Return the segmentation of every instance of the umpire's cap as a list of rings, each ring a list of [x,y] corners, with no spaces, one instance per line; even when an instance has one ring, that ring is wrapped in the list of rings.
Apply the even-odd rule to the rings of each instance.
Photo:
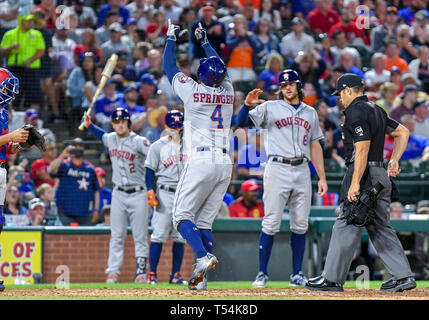
[[[351,88],[353,87],[360,86],[364,86],[364,82],[358,75],[350,73],[345,73],[337,80],[336,89],[332,94],[334,97],[334,95],[338,95],[340,91],[341,91],[347,87]]]
[[[184,116],[183,113],[178,110],[172,110],[168,112],[165,117],[165,123],[168,127],[173,128],[179,128],[183,127]]]

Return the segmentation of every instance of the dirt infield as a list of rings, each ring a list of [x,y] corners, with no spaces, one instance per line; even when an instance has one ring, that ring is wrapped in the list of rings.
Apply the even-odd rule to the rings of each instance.
[[[105,288],[101,289],[33,289],[29,290],[25,289],[7,289],[0,294],[0,298],[17,298],[66,299],[70,298],[75,299],[96,298],[147,299],[186,299],[190,300],[195,299],[267,299],[325,299],[344,300],[342,299],[364,300],[368,299],[375,300],[429,300],[429,288],[416,289],[400,293],[386,293],[376,289],[367,289],[345,288],[345,292],[316,292],[301,288],[287,289],[212,289],[197,292],[188,290],[146,288],[118,289]]]

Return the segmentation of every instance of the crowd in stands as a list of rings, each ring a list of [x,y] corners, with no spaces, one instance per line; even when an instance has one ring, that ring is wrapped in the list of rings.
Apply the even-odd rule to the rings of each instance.
[[[203,0],[9,0],[0,3],[0,53],[3,66],[8,68],[20,79],[20,92],[11,109],[13,115],[10,128],[18,128],[24,123],[32,123],[41,128],[51,123],[63,123],[73,138],[79,134],[76,130],[96,91],[106,61],[114,53],[118,54],[118,63],[96,102],[92,120],[107,131],[112,131],[110,115],[118,106],[130,110],[133,131],[148,138],[152,143],[160,138],[165,128],[164,118],[169,109],[183,110],[183,103],[174,93],[161,67],[168,20],[190,31],[177,40],[177,64],[181,71],[195,79],[200,58],[204,57],[204,52],[193,33],[200,23],[207,30],[209,42],[224,60],[235,88],[234,115],[232,123],[231,151],[235,164],[232,180],[247,181],[242,184],[232,184],[224,201],[230,206],[229,215],[235,217],[262,217],[263,209],[257,184],[261,185],[267,155],[264,149],[263,131],[237,129],[236,120],[237,114],[248,92],[256,87],[264,90],[263,99],[277,99],[279,73],[287,67],[296,70],[302,79],[305,96],[304,102],[316,108],[325,138],[322,144],[325,158],[344,168],[344,153],[341,132],[343,106],[337,97],[331,96],[338,78],[348,71],[364,78],[368,97],[392,117],[408,128],[412,134],[403,158],[416,166],[429,158],[429,2],[422,0]],[[18,156],[10,155],[6,212],[15,217],[15,224],[109,224],[108,190],[105,202],[101,201],[106,173],[96,169],[71,148],[67,148],[58,156],[55,133],[44,128],[49,144],[44,154],[32,149]],[[79,192],[90,192],[85,207],[97,213],[88,220],[77,216],[72,202],[70,212],[65,209],[61,192],[68,184],[79,185]],[[61,172],[74,169],[76,159],[87,166],[87,174],[78,173],[75,182],[62,181]],[[393,141],[386,135],[385,158],[387,162],[393,148]],[[321,204],[337,205],[335,194],[328,194],[329,199],[318,199]],[[99,159],[104,166],[109,164],[108,154],[104,151]],[[45,210],[38,210],[43,202]],[[50,215],[60,218],[50,220]]]

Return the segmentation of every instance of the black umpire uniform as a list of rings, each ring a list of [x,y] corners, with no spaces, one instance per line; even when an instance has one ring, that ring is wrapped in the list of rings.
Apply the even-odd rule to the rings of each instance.
[[[342,130],[346,159],[347,170],[341,187],[340,196],[341,209],[343,202],[347,200],[347,196],[352,180],[354,170],[355,152],[355,143],[362,141],[370,141],[367,166],[360,181],[360,191],[367,190],[379,182],[384,186],[377,199],[375,217],[366,227],[369,236],[379,256],[392,278],[383,284],[381,289],[388,291],[400,291],[415,288],[415,283],[413,275],[401,244],[394,230],[390,225],[390,205],[392,194],[392,184],[383,163],[383,154],[385,135],[393,132],[400,124],[388,117],[384,110],[368,100],[367,95],[361,95],[354,99],[344,110],[345,120]],[[334,225],[323,272],[321,276],[309,280],[306,285],[307,289],[329,291],[341,291],[351,264],[354,253],[361,240],[362,228],[348,223],[342,218],[343,210],[340,210],[340,215]],[[335,94],[347,87],[363,86],[363,80],[355,74],[345,74],[337,80],[337,90]]]

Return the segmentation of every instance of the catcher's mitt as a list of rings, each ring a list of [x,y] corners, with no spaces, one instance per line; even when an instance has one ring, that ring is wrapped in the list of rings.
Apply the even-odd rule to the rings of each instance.
[[[27,141],[23,143],[15,143],[13,146],[14,150],[18,150],[21,151],[26,150],[34,146],[38,147],[41,151],[46,151],[45,140],[44,136],[33,126],[29,124],[27,124],[20,128],[29,131],[29,135]]]

